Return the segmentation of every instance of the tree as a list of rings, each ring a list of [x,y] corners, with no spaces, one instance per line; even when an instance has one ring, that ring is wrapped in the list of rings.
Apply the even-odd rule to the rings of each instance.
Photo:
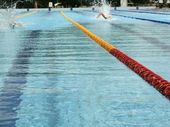
[[[149,0],[130,0],[135,4],[137,5],[142,4],[147,4],[151,1]]]
[[[25,6],[23,7],[27,6],[34,7],[35,1],[37,1],[39,9],[40,8],[46,8],[48,7],[48,3],[50,2],[57,3],[57,2],[61,3],[62,6],[67,7],[74,7],[87,6],[91,6],[94,1],[98,2],[96,1],[100,2],[102,0],[21,0],[24,1],[24,6],[22,3],[18,3],[18,7],[21,7]],[[136,5],[142,4],[146,4],[150,2],[150,0],[127,0],[131,2],[132,2]],[[120,4],[120,0],[106,0],[107,2],[112,3],[112,6],[116,5],[117,6],[121,5]],[[5,1],[8,5],[8,7],[11,3],[11,1],[15,2],[18,0],[0,0],[0,4],[2,5]],[[164,2],[165,4],[167,0],[164,0]],[[25,4],[26,3],[28,4]]]

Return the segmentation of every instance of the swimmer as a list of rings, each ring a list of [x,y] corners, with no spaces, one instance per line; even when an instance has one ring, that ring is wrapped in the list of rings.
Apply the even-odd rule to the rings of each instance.
[[[16,24],[17,23],[10,23],[9,25],[13,30],[15,28]]]
[[[99,18],[101,16],[105,19],[109,19],[113,17],[109,16],[111,15],[107,16],[103,13],[102,12],[98,14],[97,18]]]
[[[103,13],[104,8],[103,10],[103,4],[99,3],[99,7],[100,7],[99,13],[97,17],[98,19],[101,15],[104,19],[108,19],[112,18],[111,15],[107,14],[108,13]],[[107,6],[110,7],[110,6],[111,5]]]
[[[25,26],[21,23],[20,23],[16,22],[18,23],[14,22],[13,23],[9,23],[9,27],[12,29],[14,29],[18,27],[22,27]]]

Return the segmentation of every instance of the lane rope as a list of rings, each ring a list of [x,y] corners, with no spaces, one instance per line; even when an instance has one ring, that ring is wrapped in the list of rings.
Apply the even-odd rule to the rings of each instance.
[[[169,82],[163,78],[146,67],[135,60],[131,58],[127,55],[118,49],[114,46],[113,46],[104,40],[88,30],[88,29],[81,25],[65,15],[64,12],[61,12],[61,15],[66,19],[69,21],[83,32],[84,32],[84,34],[88,36],[102,47],[115,57],[120,61],[123,63],[133,71],[146,81],[152,86],[156,89],[162,94],[169,99],[170,99],[170,82]]]
[[[158,23],[170,25],[170,22],[161,21],[157,20],[148,19],[135,17],[131,16],[129,16],[118,14],[112,13],[112,15],[119,16],[119,17],[123,17],[127,18],[140,20],[153,22],[156,23]]]
[[[38,11],[34,11],[30,12],[26,12],[26,13],[15,16],[15,19],[20,19],[24,17],[32,15],[36,13]]]
[[[170,15],[170,13],[156,12],[147,11],[139,10],[140,11],[132,10],[114,10],[114,11],[127,12],[141,13],[155,14],[162,15]]]

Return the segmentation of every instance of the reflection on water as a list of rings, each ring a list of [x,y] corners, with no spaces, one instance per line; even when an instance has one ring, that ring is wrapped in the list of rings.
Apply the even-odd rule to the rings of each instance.
[[[34,49],[34,45],[31,44],[36,42],[30,41],[24,41],[21,45],[20,49],[17,54],[17,55],[12,64],[12,66],[9,70],[4,81],[3,88],[1,88],[0,95],[0,125],[6,127],[14,127],[15,125],[16,120],[18,119],[17,116],[17,112],[16,112],[21,101],[20,97],[23,93],[22,94],[22,89],[24,88],[27,81],[27,77],[29,66],[29,60],[32,55],[33,55]],[[38,37],[38,33],[36,32],[31,32],[31,33],[29,36],[32,38],[36,38]]]

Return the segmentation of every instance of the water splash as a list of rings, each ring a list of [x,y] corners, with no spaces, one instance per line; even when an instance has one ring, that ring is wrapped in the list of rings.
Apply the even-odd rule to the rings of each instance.
[[[5,2],[4,4],[0,6],[0,30],[3,29],[3,30],[6,29],[13,28],[15,27],[17,23],[16,22],[16,17],[15,19],[16,15],[16,7],[19,2],[24,2],[19,0],[14,3],[12,3],[9,5]]]
[[[13,26],[11,25],[14,25],[15,23],[15,17],[14,19],[15,15],[14,17],[14,11],[11,9],[4,9],[0,11],[0,16],[1,18],[0,23],[0,27],[3,29],[5,29]]]
[[[102,13],[106,16],[110,16],[111,8],[110,4],[105,0],[96,0],[95,2],[94,0],[94,5],[96,10],[100,13]]]
[[[111,8],[109,3],[106,2],[106,0],[101,0],[101,4],[102,4],[101,8],[103,13],[109,15],[110,15]]]

